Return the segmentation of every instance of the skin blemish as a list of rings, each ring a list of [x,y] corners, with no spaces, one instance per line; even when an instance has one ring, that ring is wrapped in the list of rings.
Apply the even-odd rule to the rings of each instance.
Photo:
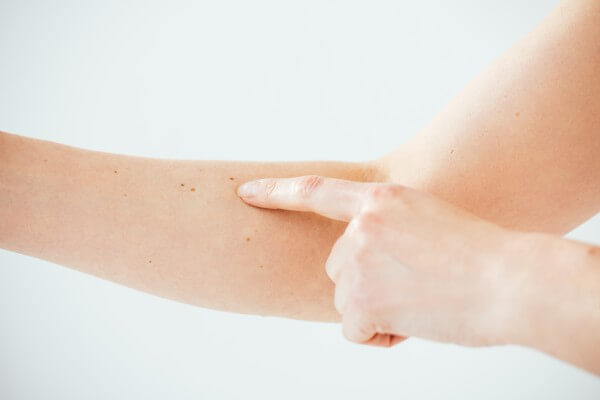
[[[193,186],[190,190],[191,192],[195,192],[196,190]]]
[[[180,186],[183,187],[186,185],[183,183],[181,183]]]
[[[48,160],[46,159],[42,160],[46,163]]]
[[[252,239],[250,237],[246,237],[245,241],[246,239],[246,242],[248,242]]]
[[[262,269],[265,267],[262,265],[257,266]]]
[[[122,195],[125,197],[127,197],[127,194],[125,193]]]
[[[455,153],[454,152],[454,149],[452,149],[450,153],[451,154]]]
[[[152,262],[152,260],[149,260],[150,265]]]
[[[516,112],[515,115],[515,117],[519,117],[520,116],[520,112]]]
[[[229,177],[229,180],[232,181],[236,178],[233,177]]]

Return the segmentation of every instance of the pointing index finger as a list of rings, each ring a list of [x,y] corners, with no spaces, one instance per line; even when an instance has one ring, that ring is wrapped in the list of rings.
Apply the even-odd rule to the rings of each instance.
[[[312,175],[293,178],[277,178],[261,179],[247,182],[238,188],[238,195],[247,203],[257,207],[301,211],[310,211],[332,219],[348,221],[360,212],[363,204],[363,196],[366,190],[371,184],[343,180]]]

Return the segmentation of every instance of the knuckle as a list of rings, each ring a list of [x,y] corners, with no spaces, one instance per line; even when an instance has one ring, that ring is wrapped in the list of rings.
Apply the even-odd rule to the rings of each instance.
[[[368,211],[370,212],[364,212],[355,217],[352,222],[354,231],[360,233],[372,233],[375,227],[382,223],[382,217],[376,213]]]
[[[324,181],[323,177],[314,175],[309,175],[298,178],[294,186],[295,195],[296,194],[303,198],[308,197],[314,193],[316,189],[322,185]]]
[[[408,189],[402,185],[392,184],[390,185],[377,185],[369,189],[367,193],[367,199],[372,203],[377,204],[394,200],[401,199],[404,197]]]
[[[367,316],[370,318],[377,313],[377,294],[369,287],[365,285],[356,284],[349,292],[347,301],[351,306],[353,311]]]
[[[277,182],[274,180],[266,180],[264,184],[264,194],[266,199],[272,198],[273,194],[275,191],[277,187]]]
[[[365,342],[370,337],[374,334],[371,327],[371,325],[365,317],[360,315],[354,315],[351,323],[344,321],[343,328],[343,334],[346,339],[352,342],[360,344]]]
[[[364,268],[367,267],[372,257],[372,252],[371,247],[366,244],[366,240],[362,243],[359,243],[355,249],[352,256],[353,264],[356,269],[357,278],[364,279]]]

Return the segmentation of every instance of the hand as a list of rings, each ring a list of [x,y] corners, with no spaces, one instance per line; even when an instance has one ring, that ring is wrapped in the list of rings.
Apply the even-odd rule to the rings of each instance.
[[[513,304],[518,307],[517,287],[507,270],[517,257],[510,246],[517,232],[510,232],[443,201],[421,192],[396,184],[359,183],[313,176],[285,179],[263,179],[247,183],[238,188],[238,193],[246,203],[259,207],[314,212],[333,219],[349,221],[346,231],[335,244],[326,263],[327,273],[336,285],[335,306],[342,316],[344,336],[353,342],[388,346],[398,343],[407,335],[466,345],[483,345],[503,343]]]

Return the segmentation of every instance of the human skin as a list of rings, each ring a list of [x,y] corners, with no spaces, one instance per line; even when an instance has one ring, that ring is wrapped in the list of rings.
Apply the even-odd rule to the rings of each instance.
[[[481,75],[419,133],[397,151],[375,162],[345,163],[261,163],[152,160],[89,151],[0,133],[0,244],[2,248],[41,258],[157,295],[208,308],[265,315],[272,315],[311,320],[334,321],[340,320],[332,302],[334,287],[322,268],[334,243],[343,232],[346,224],[313,215],[251,209],[240,202],[234,191],[239,183],[260,177],[286,177],[314,174],[350,180],[400,183],[432,194],[499,225],[515,229],[564,233],[596,213],[600,202],[600,112],[600,99],[599,2],[577,1],[564,3],[540,26]]]
[[[205,161],[174,161],[140,158],[93,152],[8,134],[0,135],[0,247],[40,258],[153,294],[204,307],[222,310],[316,320],[337,320],[331,303],[332,287],[322,267],[330,247],[343,230],[344,224],[314,216],[302,216],[284,212],[275,214],[249,208],[239,201],[235,191],[240,182],[266,175],[289,176],[310,172],[363,181],[374,179],[368,164],[324,162],[296,163],[256,163]]]
[[[408,142],[382,160],[384,170],[388,169],[387,180],[422,190],[464,208],[472,213],[506,227],[522,230],[566,233],[598,212],[600,208],[600,87],[600,2],[596,0],[575,0],[562,2],[542,23],[482,72],[423,129]]]
[[[263,179],[246,183],[237,190],[244,201],[254,206],[282,210],[309,211],[348,223],[345,233],[336,241],[326,263],[326,272],[336,285],[334,305],[342,317],[344,335],[353,342],[389,346],[408,336],[472,346],[516,344],[534,347],[600,375],[600,247],[568,240],[548,234],[519,232],[500,227],[428,194],[396,184],[378,183],[359,183],[315,176],[283,179]]]

